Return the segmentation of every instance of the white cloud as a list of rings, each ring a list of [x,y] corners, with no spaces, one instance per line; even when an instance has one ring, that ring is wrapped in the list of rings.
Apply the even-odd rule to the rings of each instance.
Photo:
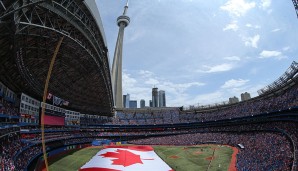
[[[220,91],[216,91],[214,92],[205,94],[197,95],[193,101],[195,101],[199,103],[199,105],[207,105],[217,103],[225,100],[224,95],[224,93]],[[194,104],[192,103],[187,103],[190,104]],[[197,105],[196,103],[195,105]]]
[[[225,28],[223,28],[223,31],[230,30],[237,31],[239,28],[239,26],[238,26],[236,21],[233,21],[233,22],[225,26]]]
[[[256,34],[258,35],[256,35],[252,37],[243,37],[243,40],[245,44],[245,46],[250,46],[251,47],[258,48],[258,43],[260,39],[260,35]]]
[[[271,0],[261,0],[261,4],[260,7],[265,10],[269,8],[271,4]]]
[[[176,105],[173,106],[180,106],[189,107],[189,105],[192,105],[196,106],[200,105],[200,106],[204,105],[208,105],[217,103],[226,100],[224,97],[225,94],[221,91],[217,91],[213,92],[204,94],[197,95],[193,98],[186,94],[184,94],[176,98],[177,99],[173,99],[172,98],[171,103]]]
[[[228,88],[231,88],[240,87],[246,84],[249,80],[237,79],[239,80],[232,79],[227,81],[224,83],[225,84],[220,87],[226,89]]]
[[[277,32],[281,30],[278,28],[271,30],[271,32]]]
[[[249,28],[253,28],[258,29],[262,27],[258,25],[253,25],[249,23],[248,22],[245,26]]]
[[[278,51],[270,51],[264,50],[260,53],[260,57],[258,58],[279,58],[277,59],[283,58],[282,53]]]
[[[122,76],[123,82],[123,87],[126,88],[132,87],[137,83],[136,79],[130,77],[130,74],[128,74],[124,72],[123,72]]]
[[[145,99],[147,102],[148,104],[148,100],[151,99],[151,93],[150,95],[151,89],[151,87],[149,86],[144,86],[142,83],[142,79],[139,79],[142,77],[134,77],[131,75],[126,72],[128,71],[124,71],[122,75],[123,77],[123,94],[130,94],[130,99],[135,100]]]
[[[284,51],[287,51],[291,48],[288,46],[281,49]]]
[[[128,43],[130,43],[139,40],[137,39],[141,39],[144,35],[145,34],[146,34],[144,30],[140,29],[134,29],[136,30],[130,32],[128,33],[132,33],[127,36],[128,38]]]
[[[240,61],[241,60],[240,57],[236,56],[232,56],[228,57],[224,57],[224,59],[234,61]]]
[[[181,83],[175,83],[168,81],[163,81],[165,82],[161,82],[158,86],[158,88],[162,90],[166,90],[167,94],[169,94],[173,97],[171,98],[177,98],[185,93],[189,88],[197,86],[204,86],[205,84],[206,83],[197,82]]]
[[[170,87],[172,87],[176,89],[178,89],[184,91],[189,88],[193,86],[202,86],[206,84],[199,82],[195,82],[185,83],[175,84],[171,82],[163,82],[165,83],[161,86]]]
[[[144,82],[146,83],[144,84],[155,85],[159,84],[159,81],[153,78],[150,78]]]
[[[224,64],[221,64],[213,66],[208,66],[204,65],[203,67],[207,69],[203,70],[198,70],[198,72],[209,73],[221,72],[228,71],[232,69],[233,69],[234,66],[232,64],[226,63],[222,63]]]
[[[204,86],[206,84],[204,83],[198,82],[180,83],[175,83],[168,81],[164,81],[166,82],[160,82],[162,83],[158,85],[158,87],[160,90],[164,90],[166,91],[167,103],[168,106],[175,106],[188,105],[193,103],[194,98],[192,96],[194,95],[190,95],[185,92],[194,87]]]
[[[146,77],[151,77],[153,74],[153,72],[145,70],[140,70],[139,73],[141,76]]]
[[[221,104],[228,101],[228,97],[236,96],[236,97],[240,95],[242,93],[247,92],[251,94],[251,98],[257,96],[257,90],[258,90],[264,87],[266,85],[254,84],[251,85],[247,83],[251,82],[249,80],[239,79],[232,79],[227,81],[226,81],[224,85],[220,89],[213,92],[198,95],[193,99],[192,100],[184,98],[181,104],[186,104],[186,106],[191,104],[197,106],[198,104],[200,105],[204,105]],[[225,84],[228,88],[222,88]],[[195,102],[197,103],[195,105],[194,101]]]
[[[248,11],[256,6],[255,2],[247,2],[244,0],[229,0],[226,4],[220,7],[220,9],[227,11],[230,15],[238,17],[243,16],[248,12]]]
[[[282,53],[278,51],[271,51],[263,50],[260,54],[260,56],[264,58],[273,57],[280,56]]]
[[[247,25],[246,23],[246,27],[252,27],[252,25],[248,23]]]

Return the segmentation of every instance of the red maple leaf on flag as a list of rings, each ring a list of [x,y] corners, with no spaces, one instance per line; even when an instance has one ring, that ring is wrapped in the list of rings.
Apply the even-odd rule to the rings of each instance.
[[[131,152],[130,151],[117,149],[117,151],[115,152],[107,152],[103,154],[99,155],[101,156],[109,158],[115,158],[117,159],[112,159],[113,163],[111,164],[116,165],[121,165],[125,167],[128,166],[138,163],[143,164],[142,159],[141,161],[140,155],[135,154]]]

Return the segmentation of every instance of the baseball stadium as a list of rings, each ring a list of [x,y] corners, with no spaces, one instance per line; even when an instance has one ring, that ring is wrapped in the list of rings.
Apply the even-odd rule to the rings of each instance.
[[[116,20],[115,26],[119,30],[113,58],[110,62],[111,49],[108,45],[104,27],[100,8],[96,7],[100,3],[94,0],[0,0],[0,158],[0,171],[154,171],[294,171],[298,171],[298,68],[297,57],[288,64],[287,69],[266,86],[258,90],[256,96],[242,100],[202,105],[192,105],[188,107],[182,105],[167,107],[162,104],[156,88],[152,89],[152,103],[149,107],[127,108],[122,88],[122,61],[124,38],[124,31],[132,23],[128,13],[129,1],[124,4],[124,10]],[[292,11],[298,10],[298,0],[292,0]]]

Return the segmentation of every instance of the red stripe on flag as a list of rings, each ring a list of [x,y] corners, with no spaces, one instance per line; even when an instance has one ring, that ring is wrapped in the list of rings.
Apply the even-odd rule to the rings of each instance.
[[[83,168],[78,171],[122,171],[120,170],[106,168],[100,168],[93,167],[89,168]]]
[[[105,146],[105,148],[121,148],[133,150],[145,152],[149,151],[153,151],[154,149],[150,146],[124,146],[112,145],[108,145],[110,146]]]

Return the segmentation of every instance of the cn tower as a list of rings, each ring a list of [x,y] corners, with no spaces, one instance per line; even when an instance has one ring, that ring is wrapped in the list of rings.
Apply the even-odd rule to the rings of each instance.
[[[117,24],[119,27],[118,37],[117,40],[115,49],[113,62],[112,69],[112,84],[113,88],[114,106],[117,108],[121,108],[123,107],[122,96],[122,52],[123,46],[124,28],[128,26],[130,22],[130,18],[127,16],[126,15],[128,7],[128,0],[124,8],[124,10],[123,15],[119,16],[117,19]]]

